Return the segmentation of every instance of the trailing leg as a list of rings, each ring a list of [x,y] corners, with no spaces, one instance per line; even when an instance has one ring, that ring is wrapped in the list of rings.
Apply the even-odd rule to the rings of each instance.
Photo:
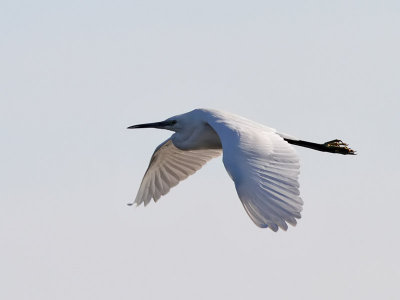
[[[336,153],[346,155],[355,155],[356,153],[355,151],[348,147],[348,144],[347,144],[342,141],[337,139],[323,143],[323,144],[314,143],[300,140],[295,140],[287,138],[284,138],[284,140],[291,144],[316,150],[319,151],[325,152]]]

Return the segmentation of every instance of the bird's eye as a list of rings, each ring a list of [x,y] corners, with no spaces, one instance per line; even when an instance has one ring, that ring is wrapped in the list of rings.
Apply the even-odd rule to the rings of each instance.
[[[174,125],[178,122],[176,120],[172,120],[170,124],[170,125]]]

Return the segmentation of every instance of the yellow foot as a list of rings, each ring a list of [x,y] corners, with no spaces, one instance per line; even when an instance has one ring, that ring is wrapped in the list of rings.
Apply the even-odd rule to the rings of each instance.
[[[330,150],[330,152],[339,153],[345,155],[347,154],[354,155],[357,153],[355,151],[348,147],[348,144],[338,139],[334,139],[336,140],[329,141],[323,144],[324,146]]]

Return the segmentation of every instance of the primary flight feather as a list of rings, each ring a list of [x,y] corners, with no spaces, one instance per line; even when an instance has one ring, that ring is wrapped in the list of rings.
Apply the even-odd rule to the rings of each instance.
[[[127,128],[156,128],[174,131],[173,135],[156,148],[141,184],[134,203],[147,205],[152,199],[157,200],[180,182],[200,169],[206,162],[222,153],[224,166],[234,182],[238,195],[247,213],[256,225],[263,228],[269,228],[276,232],[280,228],[284,230],[288,228],[287,223],[294,226],[301,215],[303,201],[300,197],[298,178],[300,165],[298,157],[291,144],[326,152],[345,154],[356,154],[346,144],[339,140],[335,140],[320,144],[303,141],[278,132],[273,129],[237,115],[210,109],[196,109],[190,112],[172,117],[160,122],[135,125]]]

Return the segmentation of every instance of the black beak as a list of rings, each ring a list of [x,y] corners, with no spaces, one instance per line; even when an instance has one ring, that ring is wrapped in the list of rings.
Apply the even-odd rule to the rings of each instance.
[[[169,125],[171,125],[171,122],[169,121],[163,121],[159,122],[149,123],[144,124],[140,124],[127,127],[127,129],[131,129],[146,128],[155,128],[162,129]]]

